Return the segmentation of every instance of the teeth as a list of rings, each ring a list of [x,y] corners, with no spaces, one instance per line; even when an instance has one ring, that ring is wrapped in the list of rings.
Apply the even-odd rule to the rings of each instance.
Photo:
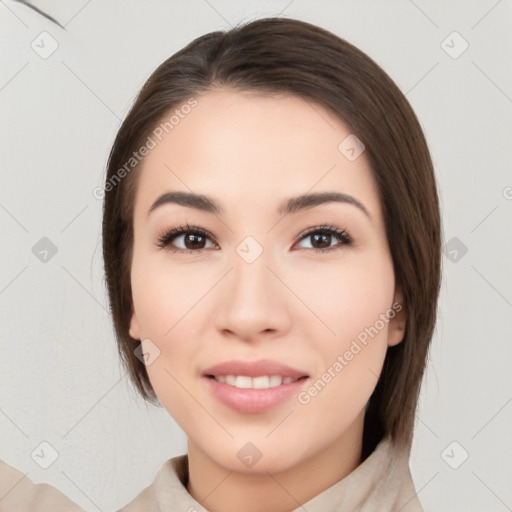
[[[252,378],[247,376],[237,376],[235,382],[235,386],[238,388],[252,388]]]
[[[237,375],[239,376],[231,375],[221,375],[213,377],[219,382],[222,382],[235,387],[245,389],[265,389],[278,386],[284,384],[289,384],[299,379],[289,377],[284,378],[278,375],[266,376],[260,376],[252,378],[249,376]]]
[[[272,376],[270,377],[269,378],[269,386],[272,387],[280,385],[283,383],[283,378],[282,380],[281,376]]]
[[[269,385],[270,380],[268,376],[258,376],[260,377],[255,377],[251,379],[248,379],[252,381],[252,387],[258,389],[264,389],[270,387],[270,383]]]

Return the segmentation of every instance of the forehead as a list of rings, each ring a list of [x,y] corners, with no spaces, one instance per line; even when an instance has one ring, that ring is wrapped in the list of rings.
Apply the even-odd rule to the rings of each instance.
[[[311,100],[291,95],[271,95],[254,92],[242,92],[229,89],[217,89],[194,97],[196,103],[194,107],[180,110],[179,106],[169,112],[151,136],[155,144],[143,161],[138,182],[137,202],[149,208],[149,202],[167,190],[193,191],[239,203],[241,199],[263,203],[316,190],[335,190],[359,196],[367,202],[370,210],[378,208],[377,193],[370,168],[363,152],[357,159],[350,161],[340,149],[340,143],[352,136],[350,128],[345,122],[321,105]]]

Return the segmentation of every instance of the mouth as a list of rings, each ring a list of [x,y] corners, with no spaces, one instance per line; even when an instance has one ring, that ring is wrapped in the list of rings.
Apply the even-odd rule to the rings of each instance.
[[[306,375],[296,378],[288,376],[284,377],[280,375],[263,375],[255,377],[251,377],[246,375],[233,375],[206,375],[206,377],[231,386],[242,389],[266,389],[293,383],[294,382],[308,378],[308,376]]]
[[[297,380],[303,377],[309,377],[307,372],[292,367],[278,361],[267,359],[254,360],[256,361],[233,360],[225,361],[214,365],[203,372],[203,376],[217,379],[221,382],[225,382],[238,387],[249,387],[250,382],[249,379],[256,380],[256,385],[263,384],[267,387],[271,387],[291,382],[289,379]],[[278,382],[279,377],[282,381]],[[259,376],[263,378],[258,380]]]
[[[271,410],[279,405],[284,404],[303,389],[310,376],[306,372],[272,360],[245,361],[239,360],[231,360],[212,366],[202,373],[202,377],[208,391],[214,398],[238,413],[249,414],[263,413]]]

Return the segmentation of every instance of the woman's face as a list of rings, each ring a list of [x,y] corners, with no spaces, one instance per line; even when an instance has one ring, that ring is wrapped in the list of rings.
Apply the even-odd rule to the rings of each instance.
[[[143,341],[149,379],[161,403],[187,434],[189,444],[222,467],[239,472],[281,471],[344,444],[361,442],[365,406],[377,383],[388,346],[401,342],[405,321],[398,294],[377,191],[366,157],[346,124],[318,104],[292,96],[273,97],[220,89],[196,96],[196,106],[179,110],[170,128],[153,132],[154,146],[144,160],[138,182],[134,210],[134,246],[131,276],[134,309],[130,325],[130,336]],[[151,208],[162,195],[176,192],[205,196],[209,200],[164,201]],[[305,194],[340,194],[338,201],[292,200]],[[164,238],[169,230],[182,226],[191,230]],[[251,364],[265,360],[269,366]],[[226,368],[210,369],[225,362]]]

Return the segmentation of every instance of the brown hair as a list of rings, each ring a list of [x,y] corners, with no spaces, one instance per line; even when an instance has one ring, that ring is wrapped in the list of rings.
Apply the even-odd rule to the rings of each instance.
[[[384,436],[390,436],[393,443],[410,449],[420,385],[435,324],[441,277],[441,225],[435,177],[429,151],[420,125],[409,103],[391,78],[367,55],[343,39],[314,25],[293,19],[267,18],[250,22],[225,32],[217,31],[199,37],[161,64],[147,80],[117,134],[108,160],[103,213],[103,254],[110,305],[121,359],[138,391],[149,402],[158,404],[144,365],[133,353],[140,343],[129,336],[129,324],[132,308],[130,274],[133,239],[133,207],[136,187],[137,165],[129,172],[119,172],[151,132],[171,110],[194,96],[214,87],[228,87],[241,90],[294,94],[323,105],[345,122],[366,147],[365,151],[378,187],[397,286],[402,292],[407,321],[404,339],[401,343],[388,348],[382,372],[367,407],[363,437],[363,457],[367,456]]]

